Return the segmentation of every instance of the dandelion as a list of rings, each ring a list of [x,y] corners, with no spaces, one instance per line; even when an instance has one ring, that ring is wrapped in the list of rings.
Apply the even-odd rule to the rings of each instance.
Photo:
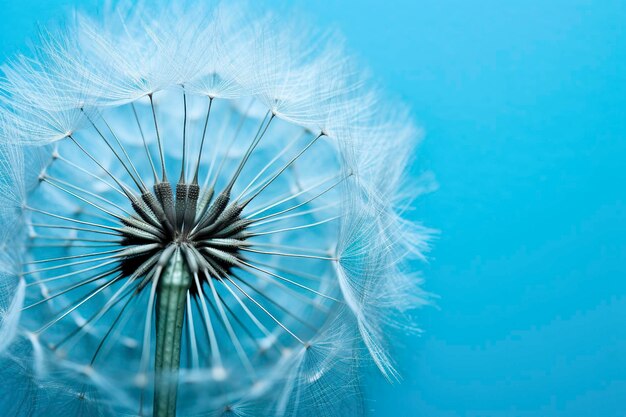
[[[61,33],[45,32],[33,52],[4,64],[0,88],[0,214],[2,221],[0,272],[0,347],[3,379],[17,388],[6,412],[17,415],[107,415],[202,416],[359,415],[363,410],[358,376],[368,357],[390,381],[398,377],[389,353],[389,328],[412,329],[409,311],[425,302],[418,277],[406,272],[406,259],[423,256],[430,231],[403,218],[407,205],[423,189],[417,181],[403,182],[417,132],[403,106],[383,101],[356,63],[345,53],[337,34],[305,29],[306,24],[263,13],[253,17],[243,7],[175,5],[151,8],[121,4],[106,12],[101,20],[78,14]]]

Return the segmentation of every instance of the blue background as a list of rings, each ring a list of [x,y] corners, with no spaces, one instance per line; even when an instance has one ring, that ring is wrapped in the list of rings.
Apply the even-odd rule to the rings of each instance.
[[[299,0],[295,3],[321,25],[335,25],[346,35],[350,47],[368,63],[387,88],[408,102],[427,135],[418,157],[415,173],[434,170],[441,189],[419,200],[415,217],[441,231],[424,271],[428,290],[438,295],[437,308],[428,307],[420,313],[423,336],[407,338],[398,358],[404,377],[403,384],[390,386],[376,379],[368,386],[376,416],[626,416],[626,169],[626,3],[622,1],[555,0],[551,1],[354,0],[341,2]],[[35,32],[37,24],[56,20],[73,4],[98,4],[94,1],[68,1],[0,0],[0,60],[17,52]]]

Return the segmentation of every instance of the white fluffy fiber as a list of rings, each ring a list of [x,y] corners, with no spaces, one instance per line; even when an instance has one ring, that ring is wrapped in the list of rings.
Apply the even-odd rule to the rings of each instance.
[[[267,12],[250,12],[248,7],[223,4],[214,7],[176,3],[168,5],[123,3],[105,10],[100,18],[78,13],[60,32],[44,33],[30,56],[19,56],[2,66],[3,77],[0,83],[0,151],[0,209],[3,230],[20,230],[2,238],[5,251],[0,264],[0,352],[4,350],[13,372],[38,373],[24,368],[23,358],[37,355],[41,348],[26,329],[11,348],[10,343],[21,329],[19,322],[25,289],[18,262],[28,256],[22,242],[29,233],[29,214],[22,210],[40,174],[56,156],[49,144],[62,143],[88,126],[87,118],[132,103],[145,103],[147,97],[175,89],[216,100],[255,99],[261,106],[260,116],[266,110],[289,126],[299,126],[324,135],[325,144],[336,151],[341,174],[349,178],[340,185],[340,226],[331,238],[334,276],[342,302],[306,349],[299,350],[266,372],[269,386],[253,386],[220,408],[212,403],[211,415],[357,415],[363,411],[358,374],[367,356],[389,380],[399,377],[389,349],[396,331],[415,329],[409,311],[425,303],[426,296],[420,289],[421,280],[412,270],[409,260],[424,257],[430,231],[405,219],[406,201],[414,199],[425,189],[422,182],[406,178],[419,133],[404,106],[385,99],[356,62],[346,53],[339,35],[310,28],[304,20]],[[58,372],[43,375],[37,384],[51,391],[46,407],[62,396],[69,409],[81,411],[70,394],[78,390],[70,366]],[[102,392],[81,396],[93,400],[100,397],[133,398],[138,394],[115,386],[113,376],[104,371],[91,379]],[[327,167],[321,155],[303,176],[312,185]],[[180,402],[190,401],[203,390],[189,390],[189,395],[181,393]],[[103,161],[104,165],[115,170],[114,161]],[[28,395],[36,395],[22,382]],[[108,408],[116,401],[105,400]],[[107,414],[107,407],[96,412]]]

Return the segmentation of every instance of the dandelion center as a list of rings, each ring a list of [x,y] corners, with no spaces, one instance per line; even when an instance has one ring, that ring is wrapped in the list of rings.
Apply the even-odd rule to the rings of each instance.
[[[148,265],[165,266],[175,251],[181,252],[191,273],[199,276],[201,280],[226,278],[233,266],[240,264],[243,259],[239,249],[248,246],[246,227],[253,222],[240,216],[244,206],[239,203],[229,203],[228,193],[222,193],[213,202],[210,190],[201,195],[198,183],[179,182],[174,192],[169,182],[160,182],[154,186],[154,192],[148,191],[141,195],[141,202],[130,202],[136,211],[136,215],[124,218],[121,222],[124,226],[121,230],[121,245],[128,248],[124,251],[128,254],[121,260],[121,269],[125,275],[131,275],[142,269],[149,270]]]

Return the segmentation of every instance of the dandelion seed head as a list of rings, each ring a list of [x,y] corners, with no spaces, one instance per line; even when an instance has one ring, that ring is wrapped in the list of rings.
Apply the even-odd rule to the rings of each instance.
[[[62,409],[73,415],[309,415],[358,415],[364,411],[358,376],[366,355],[389,380],[398,377],[387,342],[393,328],[412,329],[410,311],[426,302],[419,277],[406,273],[406,259],[424,257],[431,230],[404,219],[408,199],[431,187],[404,181],[417,133],[407,110],[384,97],[344,49],[338,33],[307,29],[309,25],[271,13],[253,13],[241,5],[144,7],[122,2],[98,18],[79,13],[61,33],[44,32],[31,56],[19,56],[2,66],[0,89],[0,217],[2,224],[0,270],[0,353],[25,390],[22,406],[37,414]],[[29,401],[45,390],[47,400]]]

